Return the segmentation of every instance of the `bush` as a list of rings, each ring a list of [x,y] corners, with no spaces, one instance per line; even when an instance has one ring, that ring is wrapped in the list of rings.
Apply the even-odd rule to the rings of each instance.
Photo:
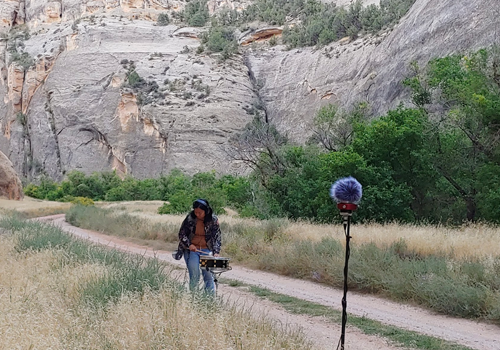
[[[56,190],[49,191],[44,198],[50,201],[56,201],[63,197],[64,195],[64,193],[62,187],[58,186]]]
[[[127,75],[129,85],[134,88],[136,88],[142,86],[145,82],[134,69]]]
[[[69,202],[73,201],[75,197],[70,195],[65,195],[57,200],[60,202]]]
[[[488,289],[484,286],[472,287],[458,281],[449,278],[438,276],[432,276],[421,284],[419,290],[421,297],[425,302],[429,306],[434,310],[448,315],[464,317],[466,318],[473,317],[477,318],[489,313],[487,302],[489,293]]]
[[[336,6],[332,4],[324,4],[317,0],[291,4],[280,1],[267,1],[261,0],[248,7],[242,16],[247,20],[259,18],[269,23],[273,22],[283,25],[285,16],[291,16],[300,19],[300,23],[292,28],[285,27],[282,40],[290,48],[302,46],[324,45],[347,36],[355,38],[362,32],[374,33],[395,24],[412,6],[415,0],[381,0],[380,6],[372,5],[363,8],[360,1],[353,2],[348,8]]]
[[[169,14],[163,13],[158,16],[157,23],[160,26],[165,26],[169,24],[170,23],[170,19],[168,15]]]
[[[22,67],[24,71],[26,71],[30,68],[34,66],[35,66],[35,60],[28,54],[30,53],[25,52],[21,53],[15,52],[11,54],[11,63],[16,63]]]
[[[190,26],[199,27],[203,27],[209,19],[209,14],[206,0],[195,0],[190,2],[186,5],[185,9],[182,15],[184,19]]]
[[[214,26],[209,30],[208,35],[203,36],[202,40],[209,50],[213,52],[218,52],[222,53],[222,58],[225,59],[229,58],[232,55],[237,52],[238,48],[236,39],[234,35],[233,29],[219,26]]]
[[[76,197],[70,202],[73,204],[85,206],[92,206],[94,205],[94,201],[92,199],[85,197]]]
[[[24,194],[30,197],[39,199],[43,199],[40,192],[39,187],[31,183],[24,188]]]
[[[192,204],[195,199],[193,195],[187,191],[179,191],[169,197],[169,202],[165,204],[157,210],[159,214],[180,214],[189,212],[191,210]]]

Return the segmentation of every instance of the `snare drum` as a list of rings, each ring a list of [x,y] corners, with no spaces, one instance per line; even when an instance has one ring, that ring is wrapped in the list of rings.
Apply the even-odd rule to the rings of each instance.
[[[201,255],[203,256],[200,256],[200,268],[209,271],[216,273],[219,273],[231,270],[231,268],[229,265],[229,258],[223,257],[205,256]]]

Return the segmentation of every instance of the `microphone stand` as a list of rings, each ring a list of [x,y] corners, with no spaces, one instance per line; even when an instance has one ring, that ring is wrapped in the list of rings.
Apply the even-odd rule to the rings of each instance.
[[[347,304],[348,278],[348,263],[350,255],[350,225],[352,213],[357,207],[357,205],[350,203],[340,203],[336,206],[340,209],[340,213],[343,219],[343,223],[344,231],[346,239],[346,252],[345,257],[344,276],[344,280],[342,304],[342,314],[341,335],[339,344],[341,350],[344,350],[345,338],[345,331],[347,319]]]
[[[345,256],[344,277],[344,285],[342,303],[342,323],[340,343],[340,349],[344,350],[345,336],[345,331],[347,319],[347,302],[346,298],[348,289],[348,285],[347,281],[348,275],[348,262],[350,255],[350,237],[351,239],[350,232],[350,221],[351,215],[343,215],[343,222],[344,230],[346,238],[346,252]]]

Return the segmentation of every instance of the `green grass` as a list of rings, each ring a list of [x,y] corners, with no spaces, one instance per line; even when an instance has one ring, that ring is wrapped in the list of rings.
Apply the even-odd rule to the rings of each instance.
[[[141,294],[146,290],[159,290],[165,283],[178,284],[173,279],[169,279],[165,271],[165,264],[157,259],[148,258],[138,255],[129,254],[74,238],[54,225],[35,221],[27,221],[13,217],[9,217],[0,220],[0,227],[9,230],[15,235],[16,243],[15,249],[19,252],[28,251],[39,251],[47,249],[59,249],[64,251],[59,262],[59,267],[75,263],[87,263],[100,264],[109,267],[109,273],[103,276],[96,277],[81,284],[79,290],[82,302],[88,305],[103,306],[116,301],[123,295],[129,293],[136,293]]]
[[[399,346],[415,349],[432,350],[472,350],[471,348],[446,341],[433,337],[424,335],[392,326],[385,325],[380,322],[368,319],[364,317],[353,316],[348,314],[347,323],[360,329],[364,333],[370,335],[377,335],[385,338]],[[270,291],[266,289],[254,286],[249,286],[249,291],[254,294],[260,297],[281,305],[284,309],[291,313],[319,317],[325,317],[329,322],[337,324],[341,322],[341,312],[326,306]],[[232,283],[232,280],[222,279],[220,283],[225,283],[231,285],[241,286],[245,284],[239,282]]]
[[[170,223],[152,223],[145,219],[138,218],[128,214],[124,213],[117,214],[114,210],[99,208],[92,206],[85,206],[77,205],[72,207],[66,214],[66,220],[71,224],[75,226],[93,230],[116,236],[125,237],[131,237],[143,240],[156,240],[164,242],[177,242],[178,238],[178,226]]]

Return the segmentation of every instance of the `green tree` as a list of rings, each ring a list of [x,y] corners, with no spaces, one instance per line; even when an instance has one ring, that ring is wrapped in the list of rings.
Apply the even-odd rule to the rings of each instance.
[[[160,26],[165,26],[169,24],[170,23],[170,19],[168,15],[169,14],[163,13],[159,14],[159,15],[157,19],[157,24]]]
[[[221,54],[223,60],[227,59],[238,51],[238,47],[233,28],[219,26],[216,22],[210,29],[208,33],[202,37],[202,41],[210,51],[218,53],[222,53]]]
[[[429,214],[427,210],[434,199],[431,193],[435,188],[435,182],[438,175],[433,166],[432,155],[428,147],[428,130],[427,115],[420,110],[401,108],[390,112],[385,116],[368,124],[357,124],[355,131],[356,136],[353,142],[353,150],[359,154],[366,160],[367,164],[380,169],[385,169],[394,182],[408,187],[413,197],[411,207],[417,219],[423,219]]]
[[[288,138],[278,132],[275,126],[266,122],[263,116],[257,113],[251,122],[247,124],[242,132],[233,136],[230,140],[230,146],[227,150],[228,154],[232,159],[242,161],[254,170],[263,185],[266,186],[268,179],[275,174],[284,174],[287,167],[286,160],[282,152],[282,147],[288,143]]]
[[[391,169],[371,166],[358,154],[349,150],[338,152],[320,153],[313,148],[289,147],[287,154],[289,158],[289,164],[293,164],[283,176],[274,175],[267,186],[271,202],[275,204],[273,214],[279,215],[283,214],[293,219],[306,218],[321,222],[330,222],[339,218],[338,210],[330,197],[329,192],[331,185],[340,178],[353,175],[363,186],[363,199],[355,218],[362,221],[369,220],[383,222],[395,220],[404,221],[413,221],[413,215],[411,209],[411,196],[410,189],[403,184],[397,184],[389,175]]]
[[[159,189],[161,197],[161,200],[169,200],[170,197],[181,190],[185,190],[191,193],[192,187],[191,178],[187,175],[182,173],[179,169],[174,169],[167,175],[162,175],[159,180]]]
[[[209,13],[206,0],[193,0],[195,1],[188,2],[183,13],[184,18],[190,26],[199,27],[203,27],[207,22],[209,18]]]
[[[353,127],[355,123],[359,122],[365,119],[368,107],[365,103],[357,105],[352,111],[348,112],[341,111],[336,105],[330,104],[320,108],[313,121],[313,134],[307,142],[311,144],[319,144],[327,150],[330,151],[336,151],[341,150],[351,144],[354,133]]]
[[[493,217],[488,212],[478,212],[479,206],[483,210],[489,210],[490,206],[481,204],[480,201],[491,197],[491,191],[483,186],[478,180],[484,173],[490,173],[500,161],[499,139],[497,136],[500,131],[500,79],[498,79],[498,49],[493,48],[489,50],[482,50],[468,55],[458,54],[430,61],[423,74],[413,81],[411,88],[418,93],[424,88],[429,90],[430,100],[422,106],[433,123],[429,137],[429,144],[433,154],[433,165],[451,189],[450,194],[463,203],[465,208],[465,219],[472,221],[480,217]],[[487,190],[489,194],[482,193]]]
[[[249,204],[253,203],[254,197],[251,180],[249,178],[240,176],[236,177],[231,175],[225,175],[220,178],[218,182],[218,186],[222,189],[225,194],[227,198],[228,204],[234,208],[239,209],[243,208]]]

